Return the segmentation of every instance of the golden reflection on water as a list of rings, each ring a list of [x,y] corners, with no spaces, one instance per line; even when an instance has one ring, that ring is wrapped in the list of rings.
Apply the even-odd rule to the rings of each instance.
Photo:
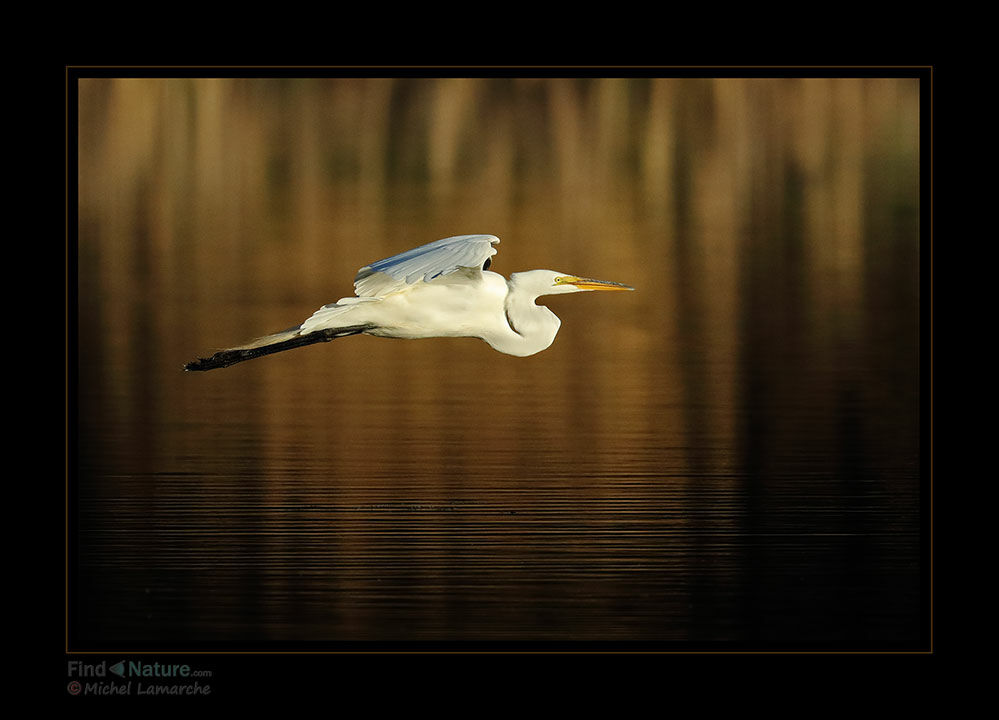
[[[835,644],[861,636],[904,647],[920,642],[918,289],[919,83],[913,79],[206,79],[82,78],[79,83],[79,559],[77,632],[84,644],[179,641],[636,640]],[[352,293],[352,273],[368,262],[435,239],[463,233],[491,233],[503,238],[492,269],[502,273],[540,267],[630,283],[636,293],[550,298],[564,326],[551,349],[528,359],[509,358],[474,340],[393,341],[357,336],[201,375],[179,371],[187,359],[298,323],[322,304]]]

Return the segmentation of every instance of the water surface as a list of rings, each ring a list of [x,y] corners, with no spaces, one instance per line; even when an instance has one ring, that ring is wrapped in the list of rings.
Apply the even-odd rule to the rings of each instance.
[[[927,646],[925,529],[919,305],[918,84],[915,80],[242,80],[80,80],[79,338],[71,493],[71,645],[81,648],[348,646],[369,643],[648,643],[667,648],[915,649]],[[564,322],[554,346],[531,358],[509,358],[472,339],[400,341],[355,336],[206,373],[180,371],[192,357],[300,322],[321,305],[350,293],[353,272],[370,261],[447,235],[482,232],[503,238],[492,269],[504,273],[540,266],[632,284],[636,293],[563,295],[546,301]]]

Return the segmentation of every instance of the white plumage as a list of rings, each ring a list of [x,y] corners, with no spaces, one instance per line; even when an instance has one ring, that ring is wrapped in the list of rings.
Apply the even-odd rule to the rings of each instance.
[[[436,337],[473,337],[482,339],[498,351],[515,356],[529,356],[550,347],[562,323],[549,309],[534,302],[539,296],[593,290],[633,290],[630,286],[546,270],[534,270],[511,274],[510,279],[486,270],[500,240],[494,235],[463,235],[442,239],[362,267],[354,278],[355,295],[323,306],[299,326],[187,363],[186,370],[205,370],[219,368],[256,357],[353,334],[412,339]]]
[[[463,235],[442,239],[372,263],[359,270],[354,281],[355,292],[358,297],[380,297],[404,288],[419,281],[428,282],[462,268],[469,269],[482,269],[487,260],[498,252],[493,246],[500,242],[498,237],[491,235]]]

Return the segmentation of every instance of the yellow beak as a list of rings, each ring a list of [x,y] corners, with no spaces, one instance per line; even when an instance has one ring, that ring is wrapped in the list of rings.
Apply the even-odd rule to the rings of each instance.
[[[590,278],[576,278],[566,279],[564,282],[575,286],[582,290],[620,291],[631,291],[635,289],[627,285],[615,282],[598,280]]]

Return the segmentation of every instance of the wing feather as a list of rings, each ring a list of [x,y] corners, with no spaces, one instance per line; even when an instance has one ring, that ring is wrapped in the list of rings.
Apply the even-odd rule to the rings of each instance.
[[[481,271],[483,264],[498,251],[493,246],[500,242],[498,237],[491,235],[461,235],[442,239],[372,263],[361,268],[355,277],[354,285],[357,297],[378,297],[400,290],[417,282],[429,282],[436,278],[463,268]]]

